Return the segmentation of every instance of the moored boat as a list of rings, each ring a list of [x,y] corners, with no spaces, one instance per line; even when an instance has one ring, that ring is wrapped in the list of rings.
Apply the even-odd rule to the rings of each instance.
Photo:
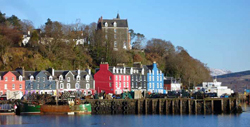
[[[0,115],[14,115],[15,114],[14,111],[14,106],[11,104],[0,104]]]
[[[41,106],[39,105],[34,104],[30,103],[22,103],[21,106],[21,111],[20,109],[22,115],[23,114],[39,114],[42,112],[40,110]]]

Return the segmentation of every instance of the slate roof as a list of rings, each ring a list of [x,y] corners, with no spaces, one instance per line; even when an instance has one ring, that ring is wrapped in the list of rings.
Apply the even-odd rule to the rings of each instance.
[[[108,23],[108,27],[114,27],[114,23],[115,21],[117,25],[115,26],[118,27],[128,27],[128,23],[127,19],[103,19],[102,22],[102,27],[106,27],[105,26],[106,21]]]

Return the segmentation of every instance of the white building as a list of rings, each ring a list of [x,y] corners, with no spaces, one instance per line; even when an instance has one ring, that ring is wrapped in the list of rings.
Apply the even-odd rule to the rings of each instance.
[[[215,78],[213,82],[204,82],[203,81],[202,86],[199,86],[195,87],[195,91],[197,92],[198,91],[203,91],[205,93],[217,93],[217,97],[219,97],[224,94],[230,95],[235,92],[226,86],[221,86],[222,82],[217,82],[217,81]]]

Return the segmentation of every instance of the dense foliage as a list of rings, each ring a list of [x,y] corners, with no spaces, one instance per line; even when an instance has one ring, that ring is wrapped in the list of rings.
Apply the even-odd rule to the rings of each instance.
[[[132,66],[134,62],[142,62],[142,64],[152,64],[155,60],[158,64],[158,66],[167,76],[171,76],[177,78],[181,78],[185,87],[194,85],[210,79],[209,71],[207,67],[200,61],[191,57],[185,49],[181,47],[175,47],[171,42],[160,39],[154,39],[148,40],[146,45],[143,49],[143,44],[146,40],[143,34],[137,33],[130,29],[133,50],[123,50],[113,51],[113,40],[106,39],[102,30],[96,30],[96,23],[92,23],[89,25],[80,24],[80,20],[76,20],[76,23],[67,25],[59,22],[48,19],[46,23],[39,28],[40,29],[35,31],[31,21],[27,20],[21,20],[17,17],[13,15],[13,16],[7,18],[4,14],[0,12],[0,70],[14,70],[18,67],[23,67],[27,70],[43,70],[52,67],[56,69],[83,69],[87,67],[97,68],[101,62],[108,62],[111,66],[120,63],[124,63],[128,66]],[[22,43],[23,33],[31,30],[31,35],[29,43],[23,47]],[[84,45],[76,45],[76,40],[81,38],[85,38],[85,42]]]

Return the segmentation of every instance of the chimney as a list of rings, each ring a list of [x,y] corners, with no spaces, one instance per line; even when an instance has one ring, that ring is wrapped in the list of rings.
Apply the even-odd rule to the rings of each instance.
[[[21,74],[23,77],[24,79],[25,75],[25,70],[23,65],[22,67],[22,74]]]
[[[100,66],[100,70],[108,70],[109,68],[109,67],[108,63],[101,63]]]
[[[78,69],[77,72],[78,75],[80,75],[80,69]]]

